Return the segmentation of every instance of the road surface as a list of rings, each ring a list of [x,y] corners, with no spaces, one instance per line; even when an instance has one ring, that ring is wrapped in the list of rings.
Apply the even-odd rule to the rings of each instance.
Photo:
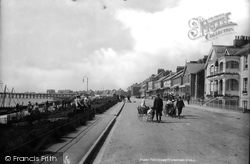
[[[199,164],[203,163],[220,164],[245,164],[249,163],[249,114],[233,111],[188,105],[184,108],[181,119],[162,116],[162,123],[153,122],[153,123],[146,122],[146,117],[143,118],[143,121],[139,121],[137,117],[137,107],[140,103],[140,99],[132,99],[132,103],[126,103],[122,112],[115,125],[94,162],[96,164],[124,164],[131,163],[135,164],[162,163],[169,163],[182,164],[186,163]],[[152,100],[146,100],[147,106],[152,106],[153,102]]]

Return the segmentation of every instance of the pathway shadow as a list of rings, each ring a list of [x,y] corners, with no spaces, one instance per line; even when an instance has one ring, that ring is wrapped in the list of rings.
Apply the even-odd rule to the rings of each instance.
[[[162,120],[161,122],[157,122],[155,119],[153,122],[147,122],[150,123],[156,124],[161,123],[159,124],[166,123],[173,123],[169,120]],[[180,121],[180,123],[181,123],[181,122]]]
[[[180,119],[201,119],[199,116],[195,115],[182,115],[181,114]]]

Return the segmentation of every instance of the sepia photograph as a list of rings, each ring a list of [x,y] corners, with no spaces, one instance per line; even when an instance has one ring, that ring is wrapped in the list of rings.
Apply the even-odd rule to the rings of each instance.
[[[15,164],[19,163],[36,164],[250,164],[250,65],[250,0],[82,0],[0,0],[0,163]]]

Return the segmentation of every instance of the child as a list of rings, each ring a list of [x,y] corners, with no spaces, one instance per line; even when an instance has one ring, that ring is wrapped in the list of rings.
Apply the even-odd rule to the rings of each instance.
[[[153,120],[153,114],[154,110],[153,112],[152,108],[148,108],[150,109],[147,111],[147,121],[152,122]]]

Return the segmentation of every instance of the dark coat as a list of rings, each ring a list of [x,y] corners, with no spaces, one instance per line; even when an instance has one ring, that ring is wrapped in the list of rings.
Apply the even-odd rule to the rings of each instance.
[[[185,105],[183,101],[184,100],[177,100],[176,107],[179,108],[183,108]]]
[[[154,101],[154,109],[158,111],[161,111],[163,107],[163,101],[160,97],[156,97]]]

